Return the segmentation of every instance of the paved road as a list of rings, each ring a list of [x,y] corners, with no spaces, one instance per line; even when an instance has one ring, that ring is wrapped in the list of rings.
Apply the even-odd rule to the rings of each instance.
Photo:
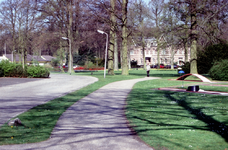
[[[93,77],[79,76],[72,75],[72,76],[65,74],[51,74],[49,79],[40,79],[18,78],[0,78],[0,126],[2,125],[10,119],[27,110],[31,108],[40,104],[46,103],[48,101],[66,94],[79,89],[85,86],[94,83],[99,79]]]
[[[12,145],[0,146],[0,150],[37,150],[35,149],[44,150],[152,150],[152,148],[148,146],[140,140],[134,135],[132,133],[128,127],[126,119],[124,113],[125,101],[127,96],[136,82],[155,79],[157,78],[148,77],[150,78],[146,78],[122,81],[111,83],[90,94],[73,105],[65,112],[63,114],[58,121],[52,133],[51,138],[46,141],[38,143],[27,144],[17,145]]]

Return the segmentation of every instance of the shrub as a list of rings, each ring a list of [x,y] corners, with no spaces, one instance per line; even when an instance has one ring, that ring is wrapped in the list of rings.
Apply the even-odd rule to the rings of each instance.
[[[16,68],[16,64],[14,63],[12,63],[7,60],[3,60],[2,62],[1,60],[0,67],[1,65],[1,69],[3,72],[3,76],[6,77],[13,77],[15,73]]]
[[[95,63],[94,65],[93,62],[89,61],[86,61],[84,68],[87,69],[97,68],[96,67]]]
[[[48,69],[42,66],[38,66],[40,65],[36,66],[29,66],[27,70],[27,73],[28,77],[42,78],[46,78],[49,77],[50,73]]]
[[[228,81],[228,59],[224,60],[223,60],[215,62],[211,69],[210,69],[209,73],[210,77],[214,80],[219,80]]]
[[[26,76],[26,72],[23,68],[22,64],[16,64],[16,66],[14,72],[14,76],[17,77],[21,77]]]
[[[182,69],[185,73],[186,74],[190,73],[190,64],[191,63],[187,62],[181,67]]]
[[[228,44],[222,43],[218,43],[220,44],[212,45],[211,45],[207,47],[202,51],[198,51],[197,58],[197,65],[198,73],[202,74],[204,73],[208,73],[210,69],[213,65],[216,62],[221,60],[228,59],[228,53],[227,48],[228,50]]]
[[[56,67],[60,65],[60,60],[58,59],[52,59],[51,61],[51,65],[54,67]]]
[[[137,68],[137,60],[132,60],[131,63],[131,67],[133,68]]]
[[[0,77],[3,77],[4,76],[4,72],[3,67],[2,69],[0,65]]]
[[[4,60],[0,62],[0,77],[31,77],[35,77],[40,78],[38,77],[44,78],[49,77],[50,73],[47,68],[40,66],[31,66],[27,67],[26,64],[24,70],[22,64],[20,64],[12,63],[7,60]]]

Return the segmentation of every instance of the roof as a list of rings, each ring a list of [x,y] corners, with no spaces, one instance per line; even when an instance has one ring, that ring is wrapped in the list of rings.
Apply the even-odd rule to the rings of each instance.
[[[52,58],[56,58],[49,55],[35,56],[33,56],[29,54],[27,54],[27,62],[33,62],[31,61],[35,60],[39,62],[50,62]],[[3,57],[5,57],[10,61],[12,61],[12,54],[4,54]],[[14,54],[16,57],[16,62],[19,62],[20,58],[18,54]]]
[[[50,60],[55,59],[55,57],[48,55],[42,55],[41,58],[47,61],[52,61]]]

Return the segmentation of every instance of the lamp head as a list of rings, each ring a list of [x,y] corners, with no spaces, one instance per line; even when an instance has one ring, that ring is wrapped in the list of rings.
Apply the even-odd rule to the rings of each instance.
[[[99,33],[104,34],[104,31],[98,30],[97,30]]]
[[[62,39],[67,40],[69,39],[65,37],[61,37],[63,38]]]

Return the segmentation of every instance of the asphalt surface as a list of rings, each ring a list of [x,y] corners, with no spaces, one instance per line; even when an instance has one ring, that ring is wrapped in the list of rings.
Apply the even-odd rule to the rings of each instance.
[[[61,116],[56,125],[54,129],[50,138],[46,141],[38,143],[15,145],[8,145],[0,146],[0,150],[34,150],[38,149],[53,150],[121,150],[151,150],[152,148],[148,146],[140,140],[137,136],[133,135],[132,131],[128,128],[127,121],[124,114],[125,101],[134,84],[137,82],[142,81],[156,79],[152,77],[139,79],[128,80],[111,83],[90,94],[84,98],[80,100],[73,105]],[[39,93],[40,95],[44,93]]]
[[[0,127],[9,120],[14,117],[33,107],[47,102],[61,96],[79,89],[83,87],[98,81],[98,79],[93,77],[80,76],[76,76],[72,75],[72,76],[65,74],[51,74],[49,78],[40,79],[22,78],[0,78]]]

